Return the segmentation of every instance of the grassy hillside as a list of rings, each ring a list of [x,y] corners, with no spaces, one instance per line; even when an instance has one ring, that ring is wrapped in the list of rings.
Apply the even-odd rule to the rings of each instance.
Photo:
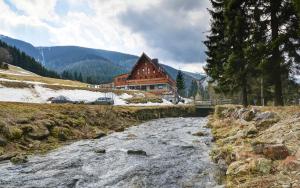
[[[212,158],[220,167],[224,171],[226,187],[299,187],[300,183],[300,128],[300,106],[278,107],[263,107],[243,108],[240,106],[234,106],[229,105],[216,107],[215,113],[211,118],[209,124],[212,128],[213,137],[216,141],[216,145],[211,154]]]
[[[52,78],[40,76],[31,72],[25,70],[19,67],[15,66],[9,65],[9,70],[1,70],[0,68],[0,78],[9,80],[13,81],[24,82],[37,82],[53,85],[71,86],[74,87],[87,87],[87,84],[76,81],[67,80]]]

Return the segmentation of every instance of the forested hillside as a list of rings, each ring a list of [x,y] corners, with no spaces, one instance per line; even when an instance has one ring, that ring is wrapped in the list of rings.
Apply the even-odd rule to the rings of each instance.
[[[14,46],[24,52],[33,57],[47,68],[57,72],[65,79],[72,79],[94,84],[104,83],[112,81],[114,77],[120,74],[130,72],[139,57],[137,56],[123,53],[98,49],[94,49],[75,46],[64,46],[42,47],[36,47],[26,42],[1,35],[0,40],[7,42],[9,45]],[[203,75],[195,73],[183,72],[186,91],[190,88],[192,81],[196,79],[201,79]],[[175,79],[177,75],[178,70],[166,65],[163,65],[166,71]]]
[[[39,75],[49,77],[58,78],[60,77],[56,72],[48,70],[33,58],[18,50],[17,48],[9,46],[5,43],[1,41],[0,42],[0,62],[3,62],[8,63],[12,65],[18,66],[26,70],[30,71]]]

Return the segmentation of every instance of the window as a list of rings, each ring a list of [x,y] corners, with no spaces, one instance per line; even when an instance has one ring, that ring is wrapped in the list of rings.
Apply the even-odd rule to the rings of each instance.
[[[154,85],[150,85],[150,90],[154,90],[155,88],[155,86]]]
[[[163,84],[159,84],[158,87],[158,89],[164,89],[165,85]]]

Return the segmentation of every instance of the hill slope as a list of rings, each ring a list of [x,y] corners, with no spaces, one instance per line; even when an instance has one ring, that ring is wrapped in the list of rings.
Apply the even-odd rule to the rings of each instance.
[[[64,71],[68,71],[82,73],[83,78],[92,77],[97,83],[108,82],[112,81],[115,76],[119,74],[128,72],[131,70],[138,58],[138,56],[123,53],[104,50],[87,48],[75,46],[65,46],[43,47],[35,47],[31,44],[4,36],[3,35],[0,39],[6,42],[10,45],[15,46],[26,53],[33,57],[40,62],[46,67],[52,70],[54,70],[60,73]],[[199,79],[203,77],[203,75],[185,72],[183,72],[185,80],[186,88],[187,90],[189,88],[193,79]],[[166,65],[163,65],[166,71],[175,79],[177,74],[178,70]]]

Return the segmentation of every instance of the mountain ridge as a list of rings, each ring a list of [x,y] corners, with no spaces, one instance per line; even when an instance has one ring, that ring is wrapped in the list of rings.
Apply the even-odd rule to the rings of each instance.
[[[2,35],[0,39],[10,45],[15,47],[29,55],[35,59],[47,68],[56,72],[61,73],[64,71],[76,72],[80,73],[83,69],[84,74],[83,77],[86,78],[89,76],[94,78],[97,83],[111,82],[114,77],[122,73],[130,72],[130,71],[136,62],[139,57],[138,56],[125,53],[107,50],[76,46],[75,45],[59,46],[53,46],[49,47],[43,46],[38,46],[36,47],[29,43],[21,40]],[[185,81],[186,89],[190,87],[192,80],[199,79],[204,76],[200,74],[183,71]],[[167,65],[160,63],[172,77],[175,80],[178,70],[174,68]],[[92,65],[93,68],[88,68]],[[105,73],[110,72],[109,75]]]

